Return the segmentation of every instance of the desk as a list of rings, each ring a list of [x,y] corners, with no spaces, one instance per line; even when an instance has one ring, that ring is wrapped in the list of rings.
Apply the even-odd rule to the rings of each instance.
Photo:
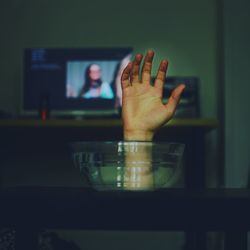
[[[86,119],[78,120],[72,119],[68,120],[62,119],[52,119],[43,121],[36,119],[12,119],[10,120],[0,120],[0,128],[13,127],[52,127],[75,127],[73,128],[82,127],[80,128],[88,127],[92,127],[99,128],[106,127],[113,128],[117,127],[122,128],[122,121],[119,119]],[[197,118],[193,119],[189,118],[174,118],[164,126],[164,128],[168,127],[175,128],[180,128],[184,129],[193,128],[202,128],[207,132],[217,127],[218,123],[216,119],[207,119]]]
[[[217,230],[226,231],[230,237],[226,237],[225,246],[225,250],[246,250],[246,236],[247,232],[250,228],[250,219],[249,215],[250,207],[250,194],[249,190],[222,189],[198,190],[191,191],[183,189],[163,189],[152,192],[97,192],[91,189],[73,188],[41,188],[30,187],[26,188],[14,188],[2,190],[0,194],[1,207],[0,208],[0,226],[12,227],[17,228],[23,232],[28,229],[32,228],[37,230],[42,228],[63,229],[111,230],[184,230],[188,232],[193,231],[205,232],[211,230]],[[25,248],[18,247],[17,250]]]
[[[77,120],[57,120],[49,120],[45,121],[37,120],[0,120],[0,147],[3,157],[8,158],[15,158],[16,155],[35,155],[35,158],[40,160],[47,155],[52,156],[54,154],[62,158],[61,162],[64,163],[63,157],[70,153],[65,150],[65,146],[68,142],[77,141],[100,141],[123,140],[122,125],[121,119],[99,119]],[[217,127],[217,119],[172,119],[168,124],[159,130],[155,137],[155,141],[163,141],[184,143],[186,145],[184,158],[185,166],[185,187],[190,190],[201,189],[205,189],[205,173],[204,160],[205,156],[204,141],[206,135]],[[192,241],[192,236],[191,234],[190,241]],[[17,158],[22,160],[22,157]],[[181,207],[185,204],[181,204]]]
[[[27,120],[0,120],[0,148],[7,156],[9,152],[14,153],[18,150],[19,154],[24,154],[31,153],[37,150],[37,152],[50,153],[54,151],[65,152],[64,146],[69,142],[76,141],[115,141],[123,139],[122,126],[122,121],[118,119],[97,119],[75,120],[49,120],[45,121],[37,120]],[[216,119],[172,119],[170,122],[158,131],[155,137],[155,141],[163,141],[184,143],[186,145],[185,154],[185,167],[186,187],[191,188],[205,188],[205,172],[204,161],[205,155],[204,142],[206,134],[215,129],[218,125]]]

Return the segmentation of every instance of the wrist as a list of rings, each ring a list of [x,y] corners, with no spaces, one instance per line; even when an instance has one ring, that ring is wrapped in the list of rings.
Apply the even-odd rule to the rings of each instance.
[[[127,130],[124,130],[124,140],[127,141],[152,141],[153,139],[154,133],[152,131],[136,130],[131,131]]]

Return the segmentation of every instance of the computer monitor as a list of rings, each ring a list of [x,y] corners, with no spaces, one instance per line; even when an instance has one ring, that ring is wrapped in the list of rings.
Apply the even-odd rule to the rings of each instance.
[[[97,116],[118,114],[121,107],[121,92],[120,79],[121,73],[131,59],[132,48],[127,47],[125,48],[28,48],[24,50],[24,75],[22,99],[22,108],[23,114],[37,114],[42,105],[46,104],[52,115],[71,115],[75,116],[84,115]]]

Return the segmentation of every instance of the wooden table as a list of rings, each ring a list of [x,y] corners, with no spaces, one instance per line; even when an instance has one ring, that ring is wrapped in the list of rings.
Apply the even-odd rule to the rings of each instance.
[[[0,128],[3,127],[58,127],[82,127],[80,128],[87,127],[94,127],[98,128],[103,127],[117,127],[121,128],[122,124],[121,119],[78,119],[80,120],[74,119],[50,119],[45,121],[37,119],[11,119],[9,120],[0,120]],[[202,128],[208,131],[217,127],[218,123],[216,119],[194,118],[174,118],[163,127],[171,127],[187,129],[190,128]]]

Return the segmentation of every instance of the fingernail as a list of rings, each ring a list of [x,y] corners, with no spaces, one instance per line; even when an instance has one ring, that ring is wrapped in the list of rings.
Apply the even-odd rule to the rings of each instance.
[[[147,52],[147,54],[154,54],[154,51],[152,49],[148,49]]]
[[[142,57],[142,53],[141,55],[140,53],[136,55],[136,58],[141,59]]]

